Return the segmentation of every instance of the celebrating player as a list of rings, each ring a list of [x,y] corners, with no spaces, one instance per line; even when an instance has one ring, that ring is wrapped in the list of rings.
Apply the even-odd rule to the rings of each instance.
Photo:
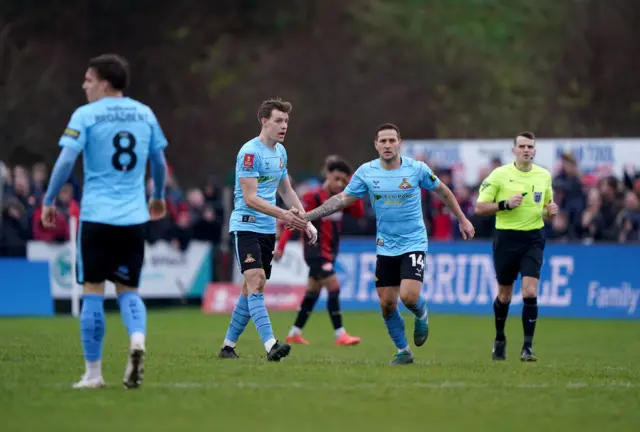
[[[244,278],[243,288],[233,312],[227,333],[218,357],[235,359],[240,358],[235,351],[237,341],[251,318],[254,323],[267,353],[267,361],[278,361],[289,354],[291,347],[287,344],[281,344],[275,339],[264,300],[264,286],[271,273],[271,262],[275,245],[276,218],[282,219],[285,223],[295,229],[304,231],[310,238],[311,244],[317,240],[317,232],[314,226],[302,217],[303,208],[289,180],[287,166],[287,154],[283,145],[292,108],[290,103],[277,99],[264,101],[258,111],[258,120],[261,125],[260,135],[244,144],[237,155],[234,197],[234,209],[230,218],[230,231],[235,237],[236,256]],[[276,189],[290,211],[286,211],[276,206]]]
[[[41,222],[45,228],[54,228],[56,216],[55,199],[71,172],[79,153],[83,152],[84,186],[81,207],[76,266],[78,283],[83,284],[83,296],[80,324],[86,371],[74,388],[94,388],[104,386],[101,365],[103,339],[105,334],[104,297],[104,281],[109,280],[115,283],[122,319],[130,337],[130,353],[123,380],[124,387],[137,389],[142,383],[144,367],[146,324],[146,308],[137,291],[144,258],[144,227],[149,218],[162,218],[165,213],[164,191],[166,166],[163,149],[167,146],[167,141],[153,111],[147,106],[122,94],[129,84],[129,69],[127,61],[118,55],[108,54],[91,59],[82,86],[89,103],[77,109],[73,114],[59,142],[62,150],[53,170],[50,184],[43,202]],[[145,196],[145,181],[146,162],[150,158],[154,188],[148,209]]]
[[[451,190],[437,178],[426,164],[399,155],[401,137],[398,127],[387,122],[377,129],[374,142],[379,158],[361,165],[355,173],[345,191],[332,197],[319,207],[307,213],[305,219],[314,220],[332,214],[368,194],[377,219],[377,260],[375,273],[377,290],[385,323],[389,334],[398,351],[391,364],[401,365],[413,363],[413,356],[406,338],[403,319],[398,309],[398,295],[406,307],[415,315],[414,328],[414,344],[421,347],[428,338],[428,318],[426,301],[421,294],[424,269],[424,257],[428,248],[427,235],[422,212],[420,188],[435,190],[460,221],[459,228],[464,239],[472,239],[475,233],[473,225],[467,220]]]
[[[543,259],[545,240],[542,231],[544,224],[543,216],[552,216],[558,213],[558,207],[553,201],[552,179],[550,173],[545,169],[532,163],[536,153],[535,136],[530,132],[522,132],[514,140],[513,152],[516,158],[515,162],[496,168],[481,185],[476,210],[477,215],[486,216],[496,214],[496,232],[493,245],[495,271],[498,284],[498,294],[493,304],[496,333],[492,354],[493,360],[506,360],[506,339],[504,331],[513,291],[513,284],[520,272],[522,279],[522,294],[523,298],[522,321],[524,333],[524,341],[521,352],[521,361],[537,361],[536,357],[532,350],[533,339],[538,316],[537,291]]]
[[[305,260],[309,268],[308,287],[304,298],[301,303],[294,325],[285,340],[290,343],[309,344],[302,336],[302,330],[316,303],[323,287],[328,289],[328,300],[327,307],[334,328],[337,345],[353,345],[360,342],[360,338],[349,335],[343,327],[339,301],[340,286],[334,268],[339,246],[339,237],[341,229],[342,212],[337,212],[333,215],[313,223],[318,232],[319,242],[312,245],[305,244],[304,251]],[[352,171],[347,163],[339,159],[334,159],[326,164],[324,171],[325,179],[324,185],[303,195],[303,204],[307,212],[321,205],[332,196],[342,192],[347,184]],[[278,260],[282,257],[286,243],[290,239],[292,231],[284,230],[274,254],[274,259]],[[345,212],[356,218],[361,218],[364,214],[363,201],[359,200],[345,208]]]

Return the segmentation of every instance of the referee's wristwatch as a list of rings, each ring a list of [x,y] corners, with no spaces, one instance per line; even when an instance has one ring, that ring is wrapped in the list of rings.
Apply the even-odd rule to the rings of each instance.
[[[512,210],[509,206],[507,200],[503,200],[498,203],[499,207],[499,210],[503,211],[504,210]]]

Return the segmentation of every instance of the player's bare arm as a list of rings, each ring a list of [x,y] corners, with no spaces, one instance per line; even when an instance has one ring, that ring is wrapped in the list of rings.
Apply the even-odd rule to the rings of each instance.
[[[279,183],[278,188],[278,192],[284,203],[287,208],[295,208],[299,210],[304,214],[305,212],[304,208],[297,194],[293,188],[290,181],[288,177],[284,177]]]
[[[304,214],[305,212],[304,208],[290,182],[289,178],[285,177],[280,182],[278,186],[278,191],[286,206],[295,214],[300,216]],[[317,240],[317,230],[308,220],[304,231],[310,239],[310,244],[314,244]]]
[[[294,211],[290,210],[287,211],[271,204],[258,196],[257,192],[258,186],[258,182],[257,178],[253,177],[251,178],[240,178],[240,183],[244,200],[247,205],[251,208],[267,215],[284,220],[287,224],[296,229],[301,230],[305,230],[307,226],[307,221]]]
[[[458,202],[453,192],[443,183],[441,182],[435,189],[435,191],[442,200],[453,212],[459,222],[459,228],[462,235],[463,239],[468,240],[472,239],[475,235],[475,231],[473,226],[460,207]]]
[[[348,194],[344,192],[335,195],[327,200],[324,204],[309,212],[304,215],[307,221],[312,221],[330,215],[348,206],[360,198]]]

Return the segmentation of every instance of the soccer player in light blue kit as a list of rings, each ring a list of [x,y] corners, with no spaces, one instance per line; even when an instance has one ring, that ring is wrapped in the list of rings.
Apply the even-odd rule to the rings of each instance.
[[[236,258],[244,277],[243,288],[233,312],[227,333],[218,357],[228,359],[240,358],[235,351],[236,344],[251,318],[266,349],[267,361],[279,361],[289,354],[291,347],[287,344],[280,344],[275,338],[264,300],[264,287],[271,274],[271,263],[275,246],[276,218],[280,218],[293,228],[306,232],[313,244],[317,238],[317,232],[314,226],[302,217],[304,209],[289,180],[287,166],[287,153],[282,143],[285,137],[292,107],[290,103],[276,99],[263,102],[258,111],[258,120],[261,125],[260,135],[244,144],[237,155],[234,196],[234,209],[231,215],[229,231],[234,234]],[[280,194],[285,204],[290,210],[286,211],[276,206],[276,191]]]
[[[146,325],[146,308],[137,291],[144,258],[145,239],[145,225],[148,220],[162,218],[165,213],[164,195],[166,164],[163,150],[167,145],[167,141],[153,111],[147,106],[122,94],[129,84],[129,69],[127,61],[114,53],[91,58],[82,86],[89,103],[77,109],[73,114],[59,142],[62,150],[53,170],[49,187],[43,200],[42,223],[45,228],[55,227],[55,199],[71,172],[79,154],[83,152],[84,186],[81,207],[76,266],[78,283],[83,284],[83,298],[80,319],[81,337],[85,360],[86,372],[73,388],[96,388],[104,386],[101,364],[103,340],[105,332],[104,295],[104,281],[109,280],[115,283],[122,319],[130,338],[130,353],[123,380],[125,388],[138,388],[142,383],[144,368]],[[148,209],[145,194],[145,171],[150,158],[154,188]]]
[[[387,123],[380,126],[376,132],[374,143],[380,157],[360,166],[343,192],[327,200],[324,204],[304,215],[307,220],[313,220],[332,214],[368,194],[376,215],[377,229],[377,239],[376,286],[384,319],[388,332],[398,351],[391,364],[398,365],[413,363],[413,356],[405,334],[404,321],[398,309],[398,297],[415,316],[414,329],[414,344],[421,347],[427,340],[429,331],[426,301],[421,294],[424,272],[424,259],[428,244],[421,203],[421,189],[434,190],[453,212],[459,221],[459,228],[464,239],[471,239],[475,235],[474,228],[462,211],[455,197],[448,187],[438,179],[425,163],[399,156],[401,141],[400,132],[396,125]]]

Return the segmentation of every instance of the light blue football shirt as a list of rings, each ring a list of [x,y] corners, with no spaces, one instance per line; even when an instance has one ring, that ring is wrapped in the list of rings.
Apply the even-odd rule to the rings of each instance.
[[[428,245],[427,234],[423,216],[421,200],[421,189],[434,190],[441,182],[426,164],[406,157],[402,157],[400,167],[394,170],[387,170],[382,167],[379,159],[368,162],[360,166],[353,176],[344,193],[361,199],[368,193],[372,207],[376,215],[377,237],[377,254],[387,256],[397,256],[410,252],[428,251]]]
[[[257,178],[258,184],[257,195],[272,205],[276,205],[276,193],[280,181],[288,176],[287,163],[287,154],[283,145],[278,142],[273,150],[263,144],[260,139],[257,137],[244,144],[237,156],[236,162],[234,196],[234,209],[230,218],[230,232],[246,231],[267,234],[276,234],[276,218],[262,213],[249,207],[244,200],[240,183],[240,178]]]
[[[105,97],[81,107],[74,112],[59,142],[60,147],[69,147],[83,153],[84,182],[80,220],[119,226],[134,225],[144,223],[150,219],[145,192],[145,173],[149,154],[164,149],[168,144],[163,132],[152,110],[146,105],[127,97]]]

